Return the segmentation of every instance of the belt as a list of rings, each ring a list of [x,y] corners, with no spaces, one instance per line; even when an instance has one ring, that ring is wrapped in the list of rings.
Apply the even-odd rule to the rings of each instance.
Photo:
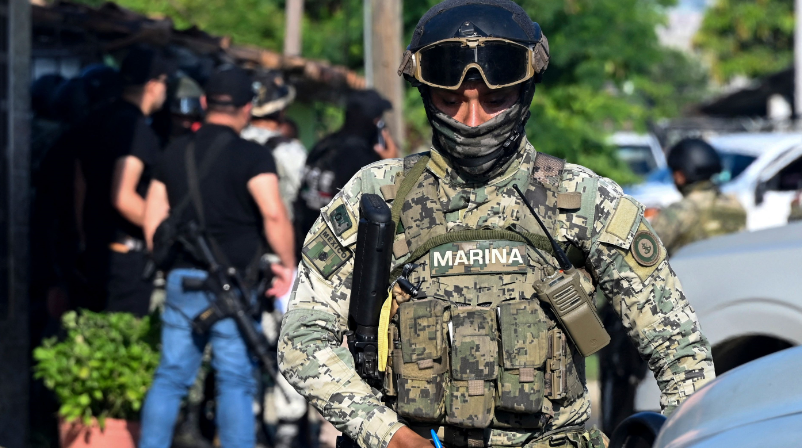
[[[488,440],[484,429],[468,429],[449,426],[410,424],[409,428],[429,440],[429,430],[434,429],[443,442],[444,446],[459,448],[482,448],[490,446],[507,447],[507,443],[496,441]],[[583,435],[586,431],[584,426],[571,426],[548,431],[534,430],[531,436],[518,445],[509,445],[509,448],[517,446],[528,448],[584,448],[596,447],[585,441]]]
[[[124,236],[116,239],[118,240],[109,244],[109,249],[117,253],[140,252],[144,251],[146,247],[145,242],[142,240],[128,236]]]

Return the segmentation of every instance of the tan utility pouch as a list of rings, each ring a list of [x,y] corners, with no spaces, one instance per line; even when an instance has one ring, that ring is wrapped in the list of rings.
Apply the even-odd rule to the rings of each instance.
[[[501,334],[502,366],[498,381],[498,393],[496,397],[496,410],[530,414],[540,412],[543,404],[544,388],[544,368],[547,352],[548,321],[542,318],[542,313],[539,301],[507,301],[498,306],[498,317]]]
[[[580,396],[584,393],[584,379],[580,378],[575,361],[577,359],[584,364],[584,358],[577,353],[576,359],[572,354],[570,341],[565,333],[559,327],[551,330],[548,335],[548,347],[545,377],[545,396],[551,400],[557,400],[564,399],[573,400]]]
[[[401,349],[394,349],[393,366],[397,375],[397,411],[399,415],[421,421],[438,421],[444,415],[445,378],[448,367],[447,347],[444,343],[443,330],[443,322],[444,302],[434,299],[404,302],[399,307],[399,325],[401,344]]]
[[[447,408],[446,422],[465,428],[486,428],[493,420],[494,410],[495,382],[498,375],[498,340],[495,310],[481,307],[451,307],[451,382],[446,402]]]

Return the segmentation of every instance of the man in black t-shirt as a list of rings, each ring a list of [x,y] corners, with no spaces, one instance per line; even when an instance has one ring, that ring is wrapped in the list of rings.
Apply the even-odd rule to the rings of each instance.
[[[290,288],[295,264],[292,228],[280,196],[275,164],[271,154],[258,144],[241,139],[238,135],[250,120],[253,92],[250,77],[239,67],[227,67],[214,73],[206,86],[206,122],[196,133],[179,138],[169,145],[155,169],[147,197],[144,230],[150,248],[157,227],[171,213],[181,213],[177,217],[180,224],[193,220],[202,225],[225,258],[219,260],[245,273],[267,244],[282,262],[273,266],[275,280],[267,295],[281,296]],[[206,335],[193,335],[191,321],[216,299],[206,291],[186,291],[181,287],[184,278],[204,279],[208,274],[202,265],[188,256],[180,256],[167,276],[165,309],[163,315],[161,360],[142,412],[142,437],[139,448],[166,448],[170,446],[174,426],[181,400],[196,377],[206,343],[211,343],[218,390],[216,414],[221,445],[227,447],[253,447],[256,441],[252,406],[256,391],[256,383],[248,350],[233,319],[227,318],[215,323]],[[201,207],[191,203],[179,211],[175,210],[189,193],[186,164],[189,145],[193,145]]]
[[[316,144],[308,155],[298,195],[294,205],[296,247],[296,256],[300,257],[300,249],[303,244],[303,240],[320,214],[320,209],[329,203],[344,185],[363,167],[383,159],[399,157],[398,149],[387,130],[383,125],[382,117],[384,112],[391,109],[391,103],[373,90],[353,92],[348,98],[344,123],[340,130],[326,137]]]
[[[147,313],[152,289],[152,282],[141,277],[147,260],[142,229],[144,213],[144,199],[150,179],[150,168],[155,162],[160,150],[159,140],[148,124],[147,117],[161,108],[166,98],[166,79],[173,69],[168,59],[157,50],[136,46],[128,53],[121,66],[120,74],[123,85],[122,97],[108,105],[92,112],[72,133],[70,144],[75,148],[76,163],[77,213],[80,232],[85,245],[82,270],[88,282],[88,292],[80,298],[86,302],[76,304],[96,311],[122,311],[143,315]]]

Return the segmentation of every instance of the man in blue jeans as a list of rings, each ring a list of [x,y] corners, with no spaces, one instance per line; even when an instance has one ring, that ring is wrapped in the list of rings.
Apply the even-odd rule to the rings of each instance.
[[[245,275],[255,267],[253,262],[268,245],[282,262],[271,266],[276,277],[268,295],[280,296],[288,290],[292,281],[292,269],[295,265],[292,229],[279,193],[275,164],[271,155],[260,145],[240,139],[239,134],[249,121],[253,97],[252,82],[244,70],[230,66],[214,72],[208,83],[203,103],[207,113],[205,124],[195,134],[181,137],[169,145],[156,167],[146,200],[144,227],[147,243],[152,250],[155,230],[174,208],[180,222],[194,221],[201,224],[228,265]],[[253,447],[256,443],[252,406],[257,387],[252,358],[234,320],[229,318],[217,322],[206,335],[193,334],[191,321],[216,298],[209,292],[184,290],[182,283],[185,278],[206,278],[203,266],[188,253],[179,252],[167,277],[165,309],[163,315],[161,360],[143,408],[141,448],[166,448],[171,445],[174,427],[181,401],[194,381],[202,360],[202,353],[207,342],[212,344],[212,366],[216,373],[217,424],[221,445],[225,448]],[[202,206],[178,206],[189,193],[186,159],[189,148],[193,148]]]

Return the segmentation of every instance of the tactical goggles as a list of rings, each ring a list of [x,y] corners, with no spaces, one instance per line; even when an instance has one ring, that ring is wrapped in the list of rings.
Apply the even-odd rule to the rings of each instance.
[[[472,37],[446,39],[426,46],[407,56],[414,67],[411,75],[418,81],[429,86],[451,90],[459,89],[469,70],[475,67],[489,88],[496,89],[507,87],[526,81],[536,75],[534,48],[508,40],[497,38]]]

